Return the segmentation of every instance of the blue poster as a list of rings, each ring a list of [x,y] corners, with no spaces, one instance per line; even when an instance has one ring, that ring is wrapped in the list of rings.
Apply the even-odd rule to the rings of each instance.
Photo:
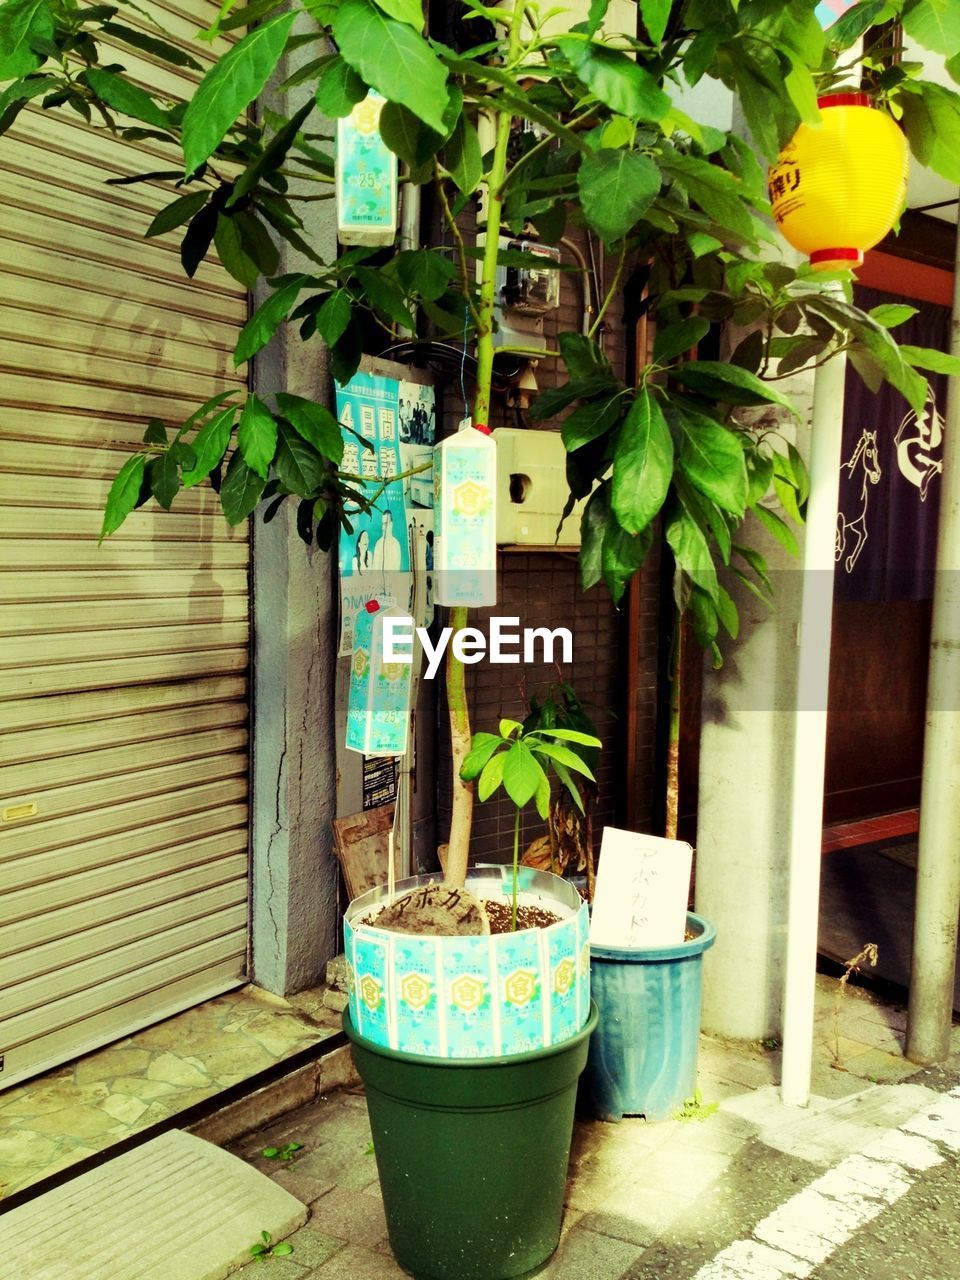
[[[421,581],[420,599],[426,599],[432,617],[433,476],[432,467],[436,423],[433,388],[359,372],[344,386],[336,386],[336,406],[345,444],[341,471],[361,478],[357,485],[374,503],[370,511],[347,512],[353,528],[351,534],[341,529],[339,549],[341,592],[340,655],[352,654],[354,622],[358,611],[372,598],[410,613],[414,599],[414,572]],[[415,565],[410,550],[415,547]]]

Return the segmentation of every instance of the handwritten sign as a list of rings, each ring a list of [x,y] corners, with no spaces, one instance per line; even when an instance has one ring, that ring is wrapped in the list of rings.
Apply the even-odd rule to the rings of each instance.
[[[635,948],[676,945],[683,941],[692,861],[692,847],[687,843],[606,827],[603,834],[590,929],[590,942],[596,945],[617,948]]]

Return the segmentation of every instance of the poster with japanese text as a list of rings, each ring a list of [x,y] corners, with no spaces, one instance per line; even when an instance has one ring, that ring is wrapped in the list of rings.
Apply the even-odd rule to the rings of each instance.
[[[417,593],[427,606],[418,621],[427,622],[432,614],[433,477],[432,467],[436,417],[433,388],[359,372],[345,386],[336,388],[336,405],[345,443],[341,471],[362,478],[358,484],[373,502],[372,510],[351,514],[352,533],[341,530],[339,550],[341,621],[339,654],[343,656],[352,653],[354,619],[370,598],[412,612],[415,567],[423,588]],[[367,442],[371,448],[363,447],[357,437]]]

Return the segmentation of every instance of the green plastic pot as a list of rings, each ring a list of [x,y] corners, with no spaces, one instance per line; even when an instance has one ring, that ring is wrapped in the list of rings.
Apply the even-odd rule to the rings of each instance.
[[[354,1060],[364,1084],[391,1246],[400,1265],[419,1280],[508,1280],[534,1272],[550,1258],[559,1240],[578,1079],[585,1066],[589,1040],[599,1018],[594,1004],[582,1031],[561,1045],[515,1056],[472,1060],[423,1057],[381,1047],[358,1035],[346,1010],[343,1025],[353,1045]]]

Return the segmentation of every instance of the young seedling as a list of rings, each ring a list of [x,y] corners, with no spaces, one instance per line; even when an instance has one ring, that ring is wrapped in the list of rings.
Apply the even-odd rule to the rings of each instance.
[[[250,1247],[249,1251],[255,1261],[262,1261],[268,1258],[288,1256],[294,1252],[292,1245],[285,1241],[273,1243],[270,1231],[262,1230],[261,1235],[261,1240]]]
[[[272,1160],[287,1161],[292,1160],[296,1153],[303,1148],[303,1144],[293,1141],[285,1144],[281,1147],[270,1146],[263,1149],[261,1154],[264,1158]]]
[[[673,1118],[679,1121],[703,1121],[718,1110],[719,1102],[704,1103],[701,1091],[697,1088],[692,1098],[686,1100],[681,1108],[676,1111]]]
[[[517,901],[521,810],[533,799],[541,818],[548,819],[551,793],[549,774],[552,770],[566,789],[579,810],[583,812],[583,802],[572,773],[578,773],[593,781],[593,773],[581,756],[565,744],[572,743],[582,747],[599,748],[602,744],[598,738],[575,730],[556,727],[529,729],[519,722],[509,719],[501,719],[498,734],[479,732],[473,736],[471,748],[460,771],[463,782],[477,781],[477,796],[484,802],[502,787],[515,807],[513,860],[512,929],[517,929]]]

